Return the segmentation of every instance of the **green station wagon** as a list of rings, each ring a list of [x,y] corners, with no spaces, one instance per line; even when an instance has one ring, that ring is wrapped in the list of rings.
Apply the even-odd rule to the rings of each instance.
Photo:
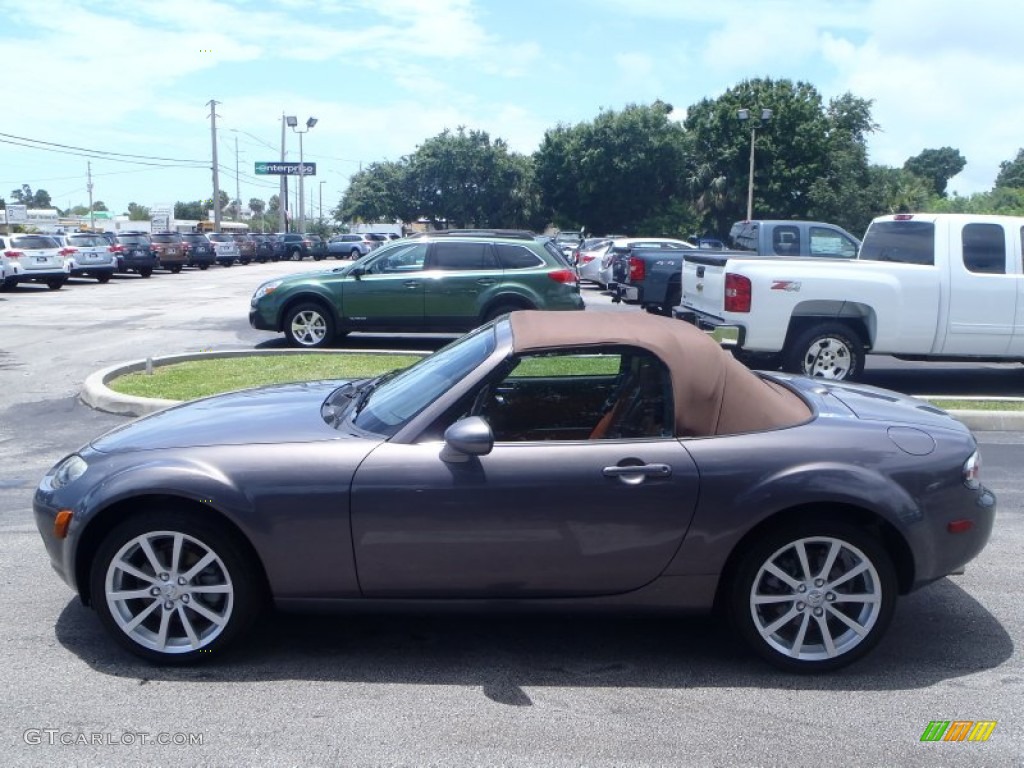
[[[556,248],[550,248],[527,232],[439,232],[382,246],[353,263],[324,272],[304,273],[266,282],[253,294],[249,316],[251,326],[257,329],[284,333],[291,345],[306,348],[323,347],[351,331],[418,332],[461,332],[515,309],[583,310],[576,272],[568,266]]]

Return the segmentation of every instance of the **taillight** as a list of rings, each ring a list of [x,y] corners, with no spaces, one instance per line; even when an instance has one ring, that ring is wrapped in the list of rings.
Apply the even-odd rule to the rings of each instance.
[[[897,214],[893,217],[895,221],[908,221],[913,219],[913,214]]]
[[[981,465],[981,457],[979,452],[975,451],[967,460],[964,464],[962,472],[964,485],[971,490],[976,490],[981,487],[980,477]]]
[[[9,250],[4,250],[4,256],[11,259],[20,259],[25,254],[21,251]]]
[[[576,273],[570,269],[560,269],[558,270],[554,270],[547,273],[550,278],[558,283],[571,284],[576,282]]]
[[[639,282],[644,280],[646,271],[645,262],[640,258],[632,255],[629,260],[629,278],[630,282]]]
[[[582,263],[586,264],[594,260],[595,260],[596,256],[592,254],[585,254],[582,258]]]
[[[118,243],[117,245],[113,245],[109,246],[109,250],[113,253],[124,253],[124,247]]]
[[[750,279],[739,274],[727,273],[725,277],[725,291],[724,310],[730,312],[738,312],[745,313],[750,311],[752,294],[751,283]]]
[[[63,257],[67,257],[77,253],[78,249],[74,247],[63,247],[58,253]]]

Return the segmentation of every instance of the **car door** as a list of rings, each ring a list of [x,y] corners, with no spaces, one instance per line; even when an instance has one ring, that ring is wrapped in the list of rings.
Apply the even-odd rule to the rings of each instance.
[[[1008,244],[1016,242],[1013,229],[996,222],[970,222],[959,226],[951,224],[948,235],[950,282],[948,327],[941,353],[953,355],[1003,355],[1009,351],[1014,329],[1020,279],[1015,254],[1009,253]]]
[[[350,328],[384,326],[402,328],[417,328],[422,325],[424,312],[424,268],[428,247],[426,243],[413,243],[393,249],[386,249],[375,258],[355,268],[342,282],[342,314],[345,325]]]
[[[427,324],[463,330],[475,327],[478,323],[482,306],[482,297],[500,283],[502,272],[490,243],[441,240],[432,245],[428,253],[424,287],[424,316]]]
[[[572,354],[589,362],[581,375],[562,373],[565,359],[517,380],[515,373],[532,358],[521,360],[512,373],[469,394],[455,416],[478,415],[494,425],[495,442],[490,454],[460,462],[444,460],[439,442],[383,443],[360,465],[352,486],[352,529],[361,591],[368,597],[442,598],[526,598],[612,595],[639,589],[659,576],[674,556],[691,521],[699,489],[698,472],[687,450],[671,434],[671,389],[665,377],[658,380],[662,401],[638,400],[662,420],[631,433],[598,429],[616,409],[600,407],[625,395],[623,373],[593,371],[592,362],[623,357],[627,352],[592,348]],[[535,403],[525,399],[529,388],[537,394]]]

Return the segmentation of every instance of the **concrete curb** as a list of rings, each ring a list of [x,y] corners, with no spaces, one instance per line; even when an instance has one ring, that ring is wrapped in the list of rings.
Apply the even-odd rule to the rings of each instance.
[[[118,393],[107,387],[108,382],[120,376],[146,369],[147,360],[138,360],[111,366],[91,374],[85,381],[80,396],[82,401],[94,409],[110,413],[132,416],[143,416],[181,403],[182,401],[134,396]],[[152,358],[149,362],[156,367],[193,360],[227,358],[250,356],[301,355],[313,352],[339,355],[356,354],[427,355],[424,351],[368,350],[247,350],[188,353]],[[1024,431],[1024,411],[995,411],[955,410],[949,412],[951,416],[964,424],[973,431]],[[1015,402],[1016,398],[981,397],[919,396],[921,400],[928,402],[935,400],[1004,401]]]
[[[364,349],[354,350],[302,350],[298,349],[276,350],[256,350],[249,349],[211,352],[185,353],[122,363],[99,370],[87,377],[79,395],[82,402],[94,409],[109,413],[131,416],[144,416],[179,404],[183,401],[127,395],[111,390],[107,384],[114,379],[127,374],[145,370],[148,362],[154,368],[193,360],[284,355],[302,355],[312,353],[345,355],[356,354],[415,355],[424,356],[429,353],[418,350],[405,351]]]

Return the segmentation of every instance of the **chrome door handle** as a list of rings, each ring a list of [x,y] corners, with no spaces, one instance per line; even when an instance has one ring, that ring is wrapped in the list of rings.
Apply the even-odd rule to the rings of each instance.
[[[481,278],[476,281],[479,285],[487,286],[496,284],[496,280],[492,278]]]
[[[412,289],[413,288],[417,288],[420,286],[420,282],[416,280],[404,281],[404,287]]]
[[[607,477],[641,476],[658,477],[669,477],[672,473],[671,466],[664,464],[648,464],[640,465],[624,466],[620,465],[605,467],[602,474]]]

